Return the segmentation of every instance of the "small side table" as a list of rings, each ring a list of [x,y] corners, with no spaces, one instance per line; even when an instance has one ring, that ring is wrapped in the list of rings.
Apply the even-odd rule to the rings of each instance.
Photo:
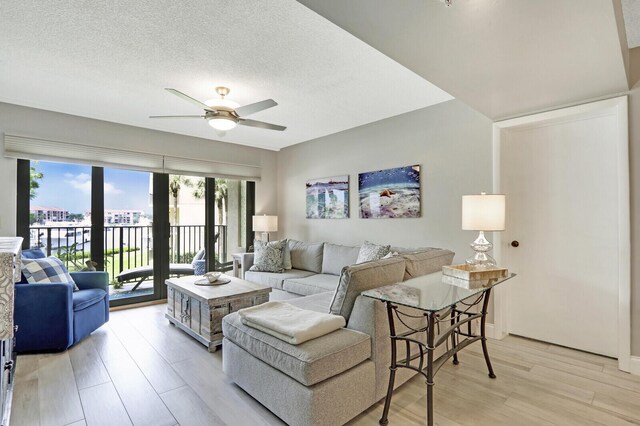
[[[427,390],[427,425],[433,426],[433,393],[434,377],[438,370],[448,359],[453,358],[453,364],[459,364],[457,353],[470,344],[480,340],[490,379],[496,378],[490,360],[486,343],[485,326],[488,302],[493,287],[515,276],[511,274],[504,278],[487,280],[484,287],[469,289],[442,282],[442,273],[434,273],[406,281],[400,284],[386,286],[363,292],[361,295],[383,301],[386,305],[390,331],[391,347],[391,359],[389,383],[382,416],[379,421],[379,425],[387,425],[389,410],[394,388],[395,375],[397,368],[407,368],[421,374],[426,378]],[[439,346],[449,343],[452,347],[435,360],[434,353]],[[423,325],[415,328],[408,325],[410,319],[424,318]],[[480,335],[473,334],[471,324],[475,320],[480,320]],[[422,314],[402,312],[399,307],[407,307],[422,311]],[[399,361],[397,355],[397,348],[405,346],[405,356]],[[396,318],[406,331],[396,332]],[[479,313],[473,308],[482,305]],[[417,367],[412,361],[419,359]],[[411,351],[412,345],[416,351]]]
[[[236,254],[232,254],[232,267],[233,277],[244,278],[239,276],[239,272],[241,267],[242,267],[242,258],[244,253],[234,253]]]

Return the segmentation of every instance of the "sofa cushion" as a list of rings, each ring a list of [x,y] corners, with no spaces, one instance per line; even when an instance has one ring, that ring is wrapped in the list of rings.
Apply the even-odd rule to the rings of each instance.
[[[271,272],[279,273],[284,272],[284,250],[288,240],[283,240],[271,242],[267,242],[255,239],[254,244],[255,249],[253,265],[249,269],[250,271]]]
[[[323,248],[322,271],[323,274],[327,274],[340,275],[343,268],[346,266],[356,263],[360,249],[360,247],[345,246],[327,243],[325,243]]]
[[[73,293],[73,311],[79,311],[88,307],[103,300],[106,296],[106,292],[101,289],[92,289],[80,290]]]
[[[320,293],[316,294],[287,300],[287,302],[291,304],[300,308],[314,311],[318,312],[327,313],[329,312],[334,293],[334,291],[330,291],[328,292]]]
[[[22,271],[28,283],[32,284],[65,283],[72,283],[75,292],[79,290],[62,261],[56,257],[51,256],[49,257],[32,259],[22,258]]]
[[[233,313],[224,317],[222,327],[224,336],[247,352],[306,386],[310,386],[339,374],[361,363],[371,356],[371,345],[370,338],[367,334],[343,328],[323,336],[310,340],[299,345],[291,345],[277,338],[242,324],[237,313]]]
[[[405,262],[404,258],[396,256],[391,258],[383,259],[350,266],[344,268],[330,308],[330,313],[343,316],[348,321],[356,299],[363,291],[383,286],[401,282],[403,279],[405,271]]]
[[[356,263],[358,264],[370,261],[378,260],[384,258],[390,251],[390,245],[379,245],[372,243],[368,241],[364,241],[363,245],[360,248],[359,253],[357,257]]]
[[[330,291],[335,291],[339,280],[339,276],[326,274],[317,274],[302,278],[292,278],[284,280],[283,285],[283,290],[293,293],[305,296]]]
[[[289,240],[289,246],[291,257],[292,268],[309,271],[317,273],[321,273],[322,269],[322,263],[323,247],[324,243],[307,243],[295,240]]]
[[[283,280],[290,278],[302,278],[314,275],[313,272],[294,269],[288,270],[281,273],[276,273],[252,271],[246,271],[244,277],[245,280],[259,284],[282,290],[283,288]]]
[[[442,266],[449,265],[452,263],[455,253],[449,250],[434,248],[430,248],[412,253],[402,253],[400,256],[405,259],[405,267],[404,280],[441,271]]]

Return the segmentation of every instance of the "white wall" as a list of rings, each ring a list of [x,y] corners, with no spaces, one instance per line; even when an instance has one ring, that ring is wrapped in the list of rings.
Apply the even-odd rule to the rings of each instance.
[[[280,236],[309,241],[327,241],[358,246],[364,240],[402,246],[433,246],[453,249],[457,254],[457,260],[462,260],[471,254],[468,244],[475,238],[475,233],[461,230],[461,195],[492,190],[492,121],[457,100],[447,102],[283,149],[278,156],[278,209]],[[358,173],[415,164],[421,165],[422,216],[417,219],[359,219]],[[341,220],[305,219],[305,183],[307,179],[343,175],[350,174],[350,218]]]
[[[259,165],[262,167],[262,181],[256,184],[256,211],[275,211],[277,206],[276,181],[277,152],[203,139],[179,135],[42,110],[0,103],[0,137],[4,137],[5,133],[24,136],[84,144],[136,150],[160,154],[229,162],[233,163]],[[2,142],[0,145],[0,236],[15,236],[16,208],[16,160],[4,158]]]

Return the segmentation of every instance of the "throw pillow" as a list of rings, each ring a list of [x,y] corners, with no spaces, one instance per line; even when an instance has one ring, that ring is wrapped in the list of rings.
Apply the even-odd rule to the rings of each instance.
[[[270,242],[255,240],[254,243],[254,264],[250,267],[249,271],[268,272],[273,272],[280,273],[284,272],[284,252],[287,241],[285,240]]]
[[[205,249],[203,248],[204,249],[200,249],[194,256],[192,260],[192,265],[195,269],[196,265],[196,261],[197,261],[205,259]]]
[[[366,240],[361,247],[357,259],[356,264],[358,264],[369,261],[382,259],[385,256],[390,252],[390,245],[377,245],[372,243]]]
[[[28,283],[35,284],[60,283],[73,283],[74,291],[78,291],[79,289],[70,275],[67,269],[61,260],[52,256],[38,259],[30,259],[22,258],[22,271]]]
[[[399,254],[398,252],[393,251],[389,251],[389,253],[382,258],[385,259],[390,258],[396,256],[400,255]]]
[[[289,247],[289,243],[287,239],[277,241],[273,241],[273,243],[284,241],[285,243],[283,263],[284,270],[288,270],[292,269],[291,256],[290,248]]]

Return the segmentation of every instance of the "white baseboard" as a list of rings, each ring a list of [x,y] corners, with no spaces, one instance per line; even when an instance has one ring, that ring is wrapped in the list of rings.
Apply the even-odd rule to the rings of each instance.
[[[640,375],[640,356],[631,356],[629,360],[629,373],[633,374],[634,375]]]
[[[505,335],[500,336],[496,336],[494,324],[488,323],[486,324],[485,325],[485,329],[486,337],[488,338],[501,340],[504,336]]]

